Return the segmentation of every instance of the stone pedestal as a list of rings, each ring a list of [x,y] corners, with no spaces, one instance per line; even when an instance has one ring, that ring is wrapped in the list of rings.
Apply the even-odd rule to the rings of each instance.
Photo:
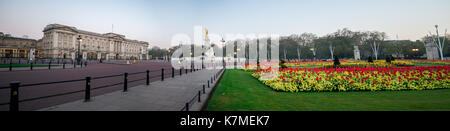
[[[31,61],[34,60],[35,56],[35,49],[30,49],[29,53],[28,54],[29,61],[30,59]]]
[[[82,55],[82,59],[85,60],[87,59],[87,52],[83,52]]]
[[[354,47],[354,59],[356,60],[360,60],[361,58],[360,57],[360,53],[359,48],[356,44]]]
[[[437,47],[432,41],[428,40],[428,42],[427,40],[425,45],[426,51],[426,55],[428,60],[431,60],[440,59],[439,52]]]
[[[71,53],[71,58],[72,60],[76,60],[76,56],[74,52]]]
[[[97,53],[97,60],[100,60],[102,58],[102,54],[101,53]]]

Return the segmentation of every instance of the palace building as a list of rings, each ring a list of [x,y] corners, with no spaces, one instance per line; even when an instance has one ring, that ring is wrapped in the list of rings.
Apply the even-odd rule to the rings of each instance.
[[[40,52],[42,58],[68,58],[75,59],[79,51],[84,60],[97,60],[102,59],[106,60],[113,59],[136,59],[140,60],[144,59],[148,59],[147,49],[149,45],[147,42],[135,40],[126,39],[124,35],[117,34],[113,33],[107,33],[103,34],[80,30],[74,27],[64,25],[56,24],[50,24],[45,27],[43,31],[44,35],[40,44],[38,44],[37,48]]]
[[[31,56],[38,54],[39,52],[35,50],[37,46],[38,42],[37,40],[25,38],[13,37],[9,35],[3,35],[3,33],[1,33],[0,38],[0,58],[28,58]]]

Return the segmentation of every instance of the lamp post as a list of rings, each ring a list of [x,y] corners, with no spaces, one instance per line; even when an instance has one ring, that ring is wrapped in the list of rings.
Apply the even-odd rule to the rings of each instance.
[[[99,55],[100,52],[100,46],[97,46],[97,48],[98,50],[97,50],[97,59],[101,60],[101,54]],[[99,56],[98,56],[99,55]],[[99,57],[100,56],[100,57]]]
[[[192,69],[193,67],[193,62],[194,62],[193,58],[194,60],[193,53],[191,50],[190,55],[190,64],[191,62],[190,68]],[[191,71],[192,71],[193,70],[191,70]]]
[[[233,56],[234,60],[234,69],[236,69],[237,63],[237,52],[234,52],[234,58]]]
[[[414,48],[412,49],[413,55],[413,57],[416,57],[417,53],[419,50],[418,48]]]
[[[79,44],[78,45],[77,61],[77,64],[80,65],[81,63],[80,64],[81,60],[81,55],[80,51],[82,39],[80,34],[77,39]]]
[[[240,59],[236,54],[237,60],[240,64]],[[240,48],[235,49],[238,51],[236,52],[240,52]]]
[[[223,52],[222,53],[223,57],[222,58],[223,64],[223,68],[225,68],[225,62],[224,58],[225,54],[225,39],[224,41],[223,37],[221,41],[223,46],[222,47]]]
[[[168,48],[168,53],[166,57],[167,57],[167,61],[170,61],[171,53],[170,55],[171,50],[169,49]]]
[[[202,45],[202,52],[201,61],[202,61],[201,65],[201,69],[204,69],[204,58],[205,52],[204,45]]]

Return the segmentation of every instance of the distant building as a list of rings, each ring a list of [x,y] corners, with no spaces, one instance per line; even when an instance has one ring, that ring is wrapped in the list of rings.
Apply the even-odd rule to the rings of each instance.
[[[38,42],[37,40],[25,38],[13,37],[9,34],[3,35],[3,32],[1,36],[0,34],[0,57],[3,58],[34,58],[34,56],[39,56],[37,55],[41,52],[38,50],[36,50]]]
[[[113,33],[107,33],[103,34],[86,31],[77,29],[77,28],[64,25],[56,24],[50,24],[45,27],[43,31],[44,35],[42,39],[42,44],[37,48],[43,51],[42,52],[43,57],[48,58],[68,58],[75,59],[77,55],[79,49],[83,59],[89,59],[93,60],[104,59],[108,60],[109,59],[148,59],[147,50],[149,44],[147,42],[134,40],[126,39],[124,35],[117,34]],[[80,44],[76,38],[81,37],[82,39]]]

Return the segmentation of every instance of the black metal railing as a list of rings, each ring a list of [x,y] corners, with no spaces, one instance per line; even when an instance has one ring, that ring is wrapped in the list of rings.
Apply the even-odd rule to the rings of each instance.
[[[188,101],[187,101],[183,107],[180,111],[189,111],[189,108],[196,102],[201,102],[201,98],[202,94],[206,94],[206,89],[205,84],[203,84],[201,90],[200,88],[193,97]],[[222,69],[218,72],[216,72],[212,77],[211,75],[211,79],[208,79],[206,83],[208,85],[207,88],[211,88],[210,84],[213,84],[215,82],[219,82],[217,81],[220,76],[225,70],[226,69]]]
[[[146,80],[145,84],[150,86],[150,79],[154,79],[159,77],[163,80],[168,77],[174,77],[176,72],[174,68],[166,68],[172,71],[168,73],[164,72],[164,68],[159,70],[148,70],[141,72],[128,73],[126,72],[122,74],[94,77],[87,76],[87,77],[80,79],[60,81],[51,82],[47,82],[28,84],[21,85],[21,81],[12,81],[9,86],[4,87],[0,87],[0,90],[6,89],[10,89],[10,101],[5,103],[0,103],[0,106],[7,105],[9,104],[9,111],[19,111],[19,103],[24,102],[31,101],[48,98],[67,95],[78,93],[85,92],[84,102],[90,101],[91,93],[92,91],[100,89],[105,88],[121,85],[123,85],[123,90],[125,93],[128,89],[128,84]],[[81,81],[85,81],[85,89],[55,94],[25,99],[19,100],[19,88],[46,85],[57,84],[75,82],[79,82]],[[93,81],[101,79],[113,78],[116,77],[124,77],[123,81],[117,82],[113,84],[109,84],[95,87],[91,87]],[[129,80],[129,76],[140,75],[145,73],[145,77],[132,80]],[[161,71],[161,75],[150,75],[151,72],[158,72]],[[182,76],[181,71],[186,69],[179,69],[180,73],[179,75]]]
[[[87,65],[92,63],[94,62],[88,61],[83,61],[82,64],[81,64],[77,66],[77,62],[71,59],[38,59],[34,60],[20,59],[1,59],[0,62],[2,64],[7,64],[10,66],[4,67],[1,68],[5,68],[9,69],[4,71],[19,71],[19,70],[14,70],[14,68],[17,68],[21,70],[20,71],[25,70],[47,69],[65,69],[69,67],[77,68],[78,67],[82,68],[83,66],[86,67],[87,67]],[[21,66],[15,67],[14,64],[27,64],[27,66]],[[35,68],[37,67],[42,67],[40,68]]]

